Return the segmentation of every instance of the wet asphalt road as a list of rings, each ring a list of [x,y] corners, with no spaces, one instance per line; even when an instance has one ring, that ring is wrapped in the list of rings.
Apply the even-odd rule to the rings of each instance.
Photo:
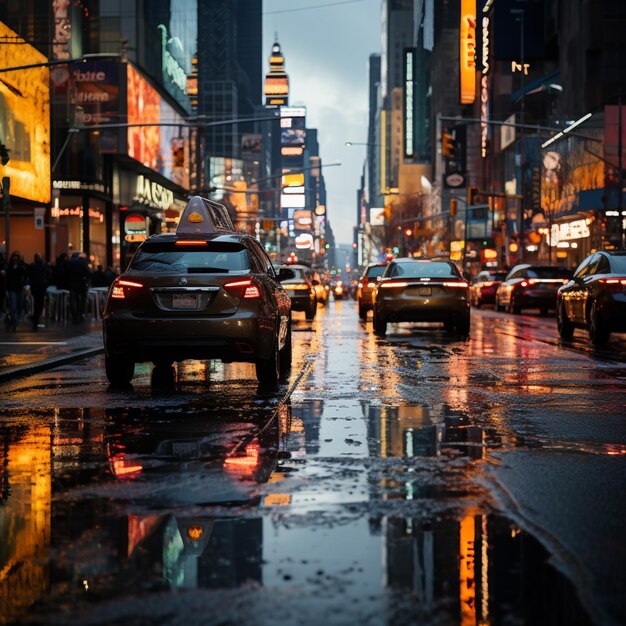
[[[554,318],[474,311],[471,340],[463,341],[434,328],[392,324],[385,338],[373,336],[370,322],[359,323],[353,302],[338,302],[321,311],[312,325],[295,313],[293,372],[275,394],[257,389],[252,366],[186,362],[165,375],[141,364],[131,390],[108,390],[101,356],[1,386],[0,414],[0,623],[121,624],[626,624],[626,543],[622,537],[626,508],[626,346],[622,335],[603,350],[592,349],[581,331],[565,346],[557,340]]]

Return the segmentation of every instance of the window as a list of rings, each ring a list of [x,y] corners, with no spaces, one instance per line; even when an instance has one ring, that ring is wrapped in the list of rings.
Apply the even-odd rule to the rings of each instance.
[[[137,252],[131,262],[130,269],[138,271],[156,273],[224,273],[250,271],[250,261],[247,250],[240,244],[208,244],[206,249],[200,249],[196,247],[175,246],[169,242],[142,246]]]
[[[389,273],[390,276],[404,276],[414,278],[459,278],[460,275],[455,265],[447,262],[433,262],[407,261],[405,262],[395,263],[392,269]]]
[[[377,265],[370,267],[367,271],[366,276],[369,278],[375,278],[382,275],[387,267],[384,265]]]
[[[595,258],[594,255],[590,255],[582,262],[578,268],[575,273],[575,278],[581,278],[588,273],[591,266],[591,261]]]

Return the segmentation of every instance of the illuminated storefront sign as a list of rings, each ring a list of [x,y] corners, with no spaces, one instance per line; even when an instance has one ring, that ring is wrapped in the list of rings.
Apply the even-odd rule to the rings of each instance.
[[[283,187],[292,186],[304,186],[304,173],[294,173],[296,174],[285,173],[282,177],[282,183]]]
[[[161,32],[161,43],[162,65],[163,75],[165,79],[169,78],[183,93],[186,93],[187,75],[183,67],[181,66],[168,49],[168,45],[177,46],[181,54],[184,54],[182,43],[178,37],[172,37],[168,39],[168,34],[167,27],[160,23],[158,27]]]
[[[295,240],[295,244],[296,248],[301,249],[311,249],[313,245],[313,236],[307,233],[303,233],[298,235]]]
[[[481,82],[481,155],[484,159],[487,155],[488,139],[488,124],[486,123],[489,117],[489,81],[490,59],[490,18],[486,16],[482,20],[482,59]]]
[[[105,185],[102,183],[92,183],[76,180],[54,180],[52,184],[54,189],[65,190],[95,191],[101,193],[105,193]]]
[[[582,219],[566,223],[556,224],[552,225],[551,234],[549,241],[550,246],[558,246],[560,242],[569,241],[590,237],[589,220]]]
[[[173,192],[141,175],[137,177],[136,191],[132,201],[148,206],[165,210],[170,207],[174,200]]]
[[[408,49],[404,51],[404,107],[404,152],[405,158],[412,158],[414,154],[414,53],[414,49]]]
[[[77,217],[82,218],[84,214],[83,208],[79,206],[62,208],[52,206],[51,211],[51,217],[57,219],[61,217]],[[89,208],[88,213],[89,217],[101,223],[104,223],[104,216],[103,212],[96,209]]]
[[[10,159],[4,166],[0,165],[0,177],[9,176],[11,195],[28,200],[47,203],[50,199],[50,109],[49,70],[46,66],[3,73],[0,82],[0,139],[9,151]],[[0,44],[0,67],[13,67],[47,62],[47,58],[23,40],[12,30],[0,22],[0,41],[4,38],[15,41],[16,45]]]
[[[281,208],[305,208],[305,194],[281,194]]]
[[[476,67],[475,57],[476,53],[476,0],[461,0],[460,38],[459,43],[460,64],[459,68],[460,74],[460,104],[471,104],[475,101],[476,89],[475,71]]]

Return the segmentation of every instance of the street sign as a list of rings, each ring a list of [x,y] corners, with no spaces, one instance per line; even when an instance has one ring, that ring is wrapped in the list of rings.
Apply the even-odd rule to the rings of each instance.
[[[44,228],[45,208],[43,207],[34,207],[34,229],[40,230]]]

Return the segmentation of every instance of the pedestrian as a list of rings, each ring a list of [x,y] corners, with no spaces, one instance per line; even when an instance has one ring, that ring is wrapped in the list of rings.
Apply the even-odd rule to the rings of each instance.
[[[48,278],[49,270],[41,254],[35,253],[33,262],[28,267],[28,281],[33,301],[33,311],[30,320],[34,331],[38,330],[40,318],[43,310],[46,291],[49,282]]]
[[[55,265],[52,271],[52,284],[56,285],[57,290],[69,290],[68,254],[64,252],[57,257]]]
[[[3,253],[0,251],[0,317],[5,316],[6,307],[5,303],[6,293],[6,261]]]
[[[73,252],[71,257],[67,265],[70,296],[70,310],[74,323],[77,324],[83,321],[85,317],[86,304],[90,278],[90,272],[85,253]]]
[[[5,323],[7,330],[12,331],[16,330],[17,323],[22,313],[24,305],[24,289],[27,279],[27,270],[19,251],[15,251],[11,254],[6,271],[6,284],[8,304],[8,313],[5,319]]]
[[[108,287],[110,284],[109,279],[106,273],[103,269],[103,265],[97,265],[97,269],[92,273],[91,278],[91,287]]]

